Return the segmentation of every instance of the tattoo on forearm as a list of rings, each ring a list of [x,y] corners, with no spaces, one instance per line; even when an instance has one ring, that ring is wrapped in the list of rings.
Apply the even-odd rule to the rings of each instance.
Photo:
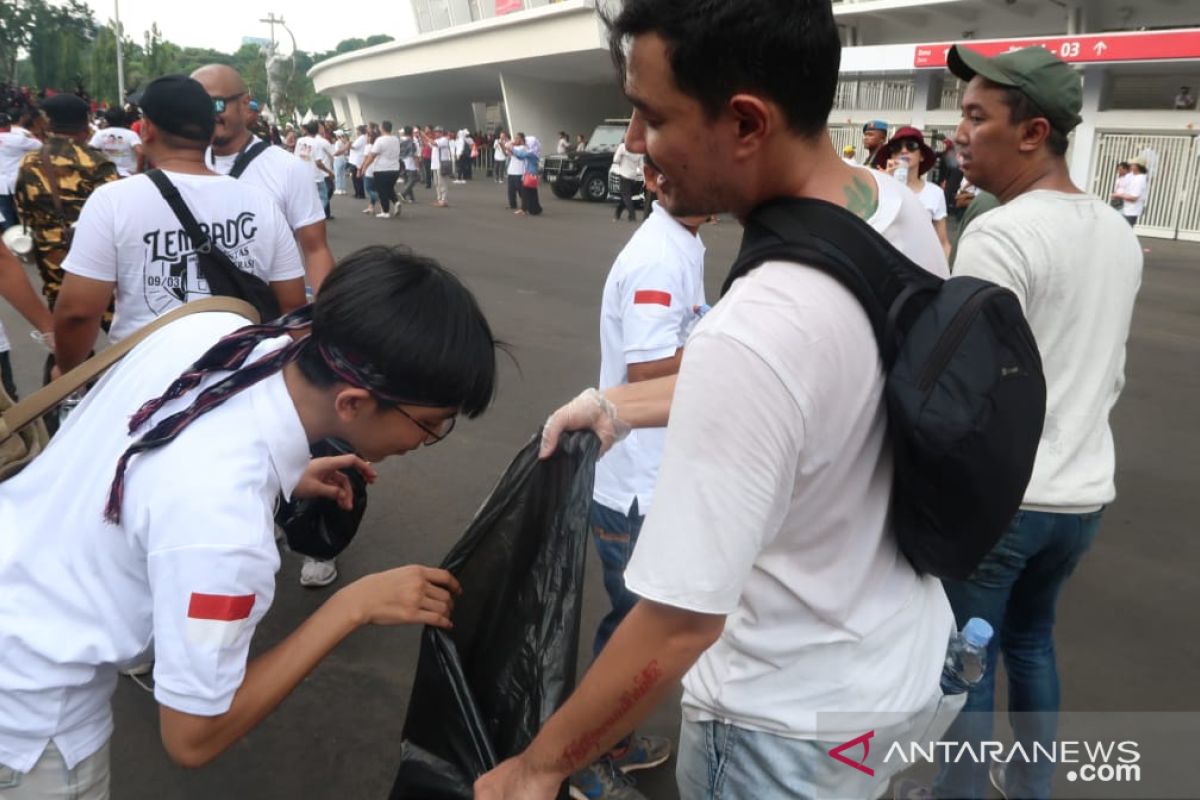
[[[850,185],[845,187],[846,209],[865,220],[875,213],[877,203],[870,182],[856,175]]]
[[[609,730],[616,724],[662,680],[663,672],[657,660],[651,660],[634,678],[632,689],[622,692],[617,704],[597,727],[587,732],[566,746],[559,759],[573,772],[591,762],[593,750]]]

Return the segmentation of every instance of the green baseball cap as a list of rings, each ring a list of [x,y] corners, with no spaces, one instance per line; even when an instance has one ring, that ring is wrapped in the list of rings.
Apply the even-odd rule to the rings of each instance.
[[[1082,86],[1080,78],[1074,69],[1042,47],[1028,47],[989,58],[961,45],[955,45],[949,51],[947,60],[950,71],[966,82],[978,75],[998,85],[1019,89],[1043,111],[1053,127],[1063,133],[1068,133],[1081,122]]]

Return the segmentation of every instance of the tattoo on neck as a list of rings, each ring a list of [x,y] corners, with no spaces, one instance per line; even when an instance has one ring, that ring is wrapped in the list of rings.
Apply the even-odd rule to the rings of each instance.
[[[851,184],[844,188],[847,210],[865,220],[870,218],[875,212],[877,207],[877,200],[872,189],[872,182],[855,175]]]
[[[566,746],[559,757],[561,765],[573,772],[591,763],[597,754],[593,752],[608,730],[618,723],[623,717],[661,681],[663,671],[656,660],[651,660],[634,678],[632,688],[622,693],[616,705],[597,727],[587,732]]]

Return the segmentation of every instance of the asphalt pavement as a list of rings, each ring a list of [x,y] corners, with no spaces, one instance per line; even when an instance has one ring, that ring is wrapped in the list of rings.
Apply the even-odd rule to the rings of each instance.
[[[505,207],[503,187],[479,176],[471,184],[450,186],[450,208],[433,208],[424,188],[398,219],[381,220],[360,213],[364,202],[336,196],[328,237],[337,257],[369,243],[399,244],[437,259],[473,288],[498,337],[507,342],[513,357],[501,359],[500,389],[493,408],[476,421],[462,421],[447,442],[382,463],[359,536],[339,561],[340,579],[328,590],[303,589],[297,582],[300,558],[285,553],[274,605],[255,635],[256,653],[281,640],[338,587],[371,572],[408,563],[437,564],[455,542],[504,468],[553,408],[596,381],[599,366],[598,311],[606,272],[635,225],[612,221],[612,206],[560,200],[543,189],[544,216],[516,217]],[[1200,545],[1194,513],[1185,512],[1200,477],[1200,245],[1145,239],[1146,269],[1128,352],[1128,384],[1115,414],[1119,498],[1107,511],[1097,542],[1066,589],[1060,605],[1058,643],[1065,710],[1200,710],[1195,688],[1200,647],[1192,633],[1200,595],[1194,564],[1200,563]],[[417,629],[371,628],[353,634],[262,724],[209,767],[188,771],[171,764],[158,741],[156,705],[152,696],[123,678],[116,696],[116,731],[113,741],[113,796],[119,800],[178,798],[238,800],[386,798],[394,776],[419,642]],[[741,228],[727,217],[703,228],[710,303],[735,253]],[[19,385],[27,393],[37,386],[41,359],[27,335],[28,326],[5,305],[0,314],[8,328]],[[606,602],[594,556],[586,580],[581,669],[590,662],[590,638]],[[652,800],[674,800],[673,762],[637,776],[639,788]],[[673,736],[679,723],[678,703],[670,701],[651,718],[644,731]]]

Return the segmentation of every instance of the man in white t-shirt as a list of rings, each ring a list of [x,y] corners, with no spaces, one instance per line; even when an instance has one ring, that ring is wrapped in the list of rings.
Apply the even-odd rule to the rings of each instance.
[[[1129,173],[1124,177],[1122,185],[1114,196],[1122,201],[1121,212],[1130,227],[1134,227],[1144,210],[1148,180],[1147,171],[1147,162],[1144,157],[1139,156],[1129,159]]]
[[[393,134],[393,123],[385,119],[380,125],[382,133],[368,149],[362,172],[374,166],[374,180],[375,190],[380,199],[381,212],[375,216],[381,219],[400,215],[401,205],[396,195],[395,186],[402,171],[401,144],[399,138]]]
[[[1111,206],[1072,184],[1065,156],[1070,131],[1081,121],[1082,91],[1080,74],[1042,48],[1032,47],[989,58],[959,46],[949,51],[949,68],[967,84],[956,139],[966,178],[1003,203],[974,222],[959,241],[954,273],[990,280],[1013,291],[1021,303],[1041,353],[1047,388],[1046,418],[1032,474],[1020,509],[998,543],[969,580],[945,582],[958,621],[981,616],[998,632],[989,649],[988,664],[997,664],[1002,652],[1008,679],[1008,704],[1016,738],[1029,751],[1055,742],[1059,692],[1053,633],[1057,596],[1097,534],[1103,508],[1115,499],[1115,451],[1109,416],[1125,383],[1125,349],[1142,270],[1143,254],[1135,235]],[[996,671],[989,670],[969,694],[964,712],[948,736],[956,741],[991,741]],[[1054,763],[1012,761],[992,779],[1007,797],[1050,797]],[[988,766],[965,761],[944,766],[935,786],[939,797],[983,797],[988,793]]]
[[[283,213],[301,251],[308,285],[316,292],[333,266],[334,259],[327,242],[325,217],[316,186],[308,167],[282,148],[267,145],[259,151],[260,140],[247,128],[250,98],[245,83],[236,70],[224,64],[211,64],[198,69],[190,76],[202,84],[209,94],[217,116],[212,145],[204,160],[214,172],[224,175],[236,173],[239,180],[266,190]]]
[[[26,154],[43,148],[42,142],[22,130],[14,130],[9,115],[0,111],[0,233],[19,222],[13,197],[21,161]]]
[[[303,126],[305,135],[297,140],[293,155],[308,166],[311,178],[316,184],[317,191],[327,220],[329,217],[329,204],[330,200],[326,176],[332,177],[332,168],[333,152],[330,143],[319,134],[319,123],[311,121]]]
[[[350,146],[348,157],[348,162],[354,189],[354,199],[366,199],[365,188],[363,182],[363,178],[358,172],[365,159],[368,142],[366,125],[360,125],[356,127],[355,137]]]
[[[83,361],[95,344],[103,313],[115,292],[115,314],[108,338],[114,343],[183,303],[209,296],[208,285],[200,272],[195,248],[175,214],[150,178],[141,174],[100,187],[85,203],[63,269],[67,273],[55,308],[55,354],[57,368],[64,373]],[[265,191],[208,170],[203,156],[213,131],[212,103],[198,82],[182,76],[169,76],[150,82],[138,102],[144,115],[142,133],[146,155],[169,178],[196,219],[207,228],[212,245],[223,250],[237,267],[269,283],[284,313],[305,303],[303,268],[289,226],[271,197]]]
[[[577,688],[524,752],[476,782],[476,798],[551,798],[563,777],[607,751],[683,683],[683,716],[676,772],[681,798],[878,797],[899,765],[883,762],[888,739],[906,732],[925,742],[945,725],[939,681],[954,620],[939,581],[918,575],[899,551],[890,520],[892,470],[881,358],[867,313],[849,291],[826,273],[798,263],[769,261],[738,280],[690,334],[678,376],[585,393],[548,420],[544,453],[551,451],[562,428],[592,428],[611,444],[619,427],[669,424],[653,503],[625,574],[626,586],[640,597]],[[822,0],[746,0],[712,5],[706,15],[683,14],[668,0],[628,0],[608,28],[614,51],[624,55],[624,91],[635,107],[625,145],[655,162],[660,209],[678,216],[730,212],[744,220],[757,206],[785,194],[839,204],[861,217],[927,269],[946,275],[946,262],[919,201],[897,182],[842,163],[825,130],[837,83],[840,41],[830,4]],[[828,755],[830,750],[871,730],[874,735],[862,772]],[[716,48],[745,57],[726,59],[715,74],[698,55]],[[793,69],[763,76],[761,63],[788,63]]]
[[[103,113],[107,126],[92,135],[89,145],[103,152],[114,164],[122,178],[142,171],[143,152],[142,143],[139,135],[126,127],[127,118],[123,108],[111,108]]]
[[[448,186],[452,172],[452,145],[444,130],[441,126],[435,126],[433,133],[433,140],[431,144],[431,162],[430,166],[436,195],[436,199],[432,206],[442,208],[448,207]]]
[[[154,696],[163,747],[174,762],[193,769],[212,761],[266,718],[343,639],[365,625],[426,624],[448,629],[458,584],[447,571],[414,565],[368,575],[340,589],[279,643],[250,656],[254,630],[272,606],[280,560],[271,521],[278,496],[326,498],[348,509],[352,492],[341,468],[357,469],[370,482],[377,476],[369,463],[446,439],[458,414],[475,417],[490,404],[495,377],[494,340],[470,292],[435,262],[376,246],[344,258],[312,308],[256,329],[235,313],[201,313],[173,322],[138,345],[92,389],[44,452],[20,474],[0,484],[0,741],[0,794],[7,800],[59,797],[99,800],[109,796],[109,749],[133,747],[114,726],[111,704],[119,670],[154,653]],[[309,444],[327,438],[344,439],[357,454],[310,461]],[[428,352],[447,353],[433,380],[415,387],[409,377],[427,364]],[[448,341],[442,319],[448,314],[465,321]],[[148,155],[152,152],[158,129],[147,135]],[[220,383],[219,397],[200,395]]]
[[[633,204],[633,191],[635,183],[642,178],[643,155],[629,152],[623,140],[615,152],[613,158],[613,163],[617,170],[620,188],[618,202],[616,206],[614,219],[620,221],[623,209],[628,211],[628,218],[630,222],[636,222],[636,211]],[[644,219],[648,217],[650,210],[648,206],[644,210]]]
[[[704,287],[704,245],[697,233],[706,216],[676,218],[666,212],[650,215],[618,255],[604,285],[600,324],[601,363],[599,385],[600,390],[677,373],[687,337],[706,307]],[[593,656],[597,656],[638,598],[625,587],[623,576],[645,518],[651,507],[666,434],[665,428],[636,430],[606,453],[597,464],[590,517],[593,539],[603,570],[603,582],[612,607],[598,626],[593,643]],[[605,758],[621,769],[654,767],[670,758],[670,742],[661,736],[626,736]],[[602,761],[571,777],[572,786],[589,797],[595,795],[611,775],[611,765]],[[645,168],[647,185],[653,192],[658,175],[648,163]]]
[[[403,134],[400,138],[400,154],[404,177],[404,185],[402,190],[399,194],[400,199],[411,204],[415,203],[414,189],[419,177],[418,159],[419,155],[419,145],[414,134],[414,129],[410,126],[405,126],[402,130]]]

